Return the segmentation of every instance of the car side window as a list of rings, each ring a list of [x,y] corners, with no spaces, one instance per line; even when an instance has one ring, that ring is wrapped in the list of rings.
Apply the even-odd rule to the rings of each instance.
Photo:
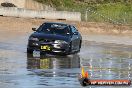
[[[77,29],[73,26],[71,26],[71,29],[72,33],[78,32],[77,31]]]

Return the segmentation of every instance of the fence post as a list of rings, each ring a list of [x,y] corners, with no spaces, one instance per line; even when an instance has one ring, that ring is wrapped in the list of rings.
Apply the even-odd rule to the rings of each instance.
[[[124,24],[127,24],[126,19],[126,15],[127,15],[125,11],[124,16]]]
[[[88,17],[88,11],[86,9],[85,16],[85,21],[87,21]]]

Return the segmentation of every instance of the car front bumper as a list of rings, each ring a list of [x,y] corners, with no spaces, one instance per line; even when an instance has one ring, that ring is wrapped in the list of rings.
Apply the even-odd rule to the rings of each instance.
[[[47,42],[41,42],[29,41],[28,44],[27,48],[31,50],[33,50],[47,53],[65,53],[65,54],[69,53],[70,49],[70,44],[66,43],[63,44],[59,44],[51,42],[45,43]]]

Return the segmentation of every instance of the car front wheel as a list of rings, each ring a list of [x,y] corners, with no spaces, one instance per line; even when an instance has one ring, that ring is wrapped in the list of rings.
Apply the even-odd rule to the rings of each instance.
[[[27,48],[27,53],[29,54],[33,54],[33,50]]]
[[[40,56],[42,56],[46,55],[46,53],[42,51],[40,51]]]

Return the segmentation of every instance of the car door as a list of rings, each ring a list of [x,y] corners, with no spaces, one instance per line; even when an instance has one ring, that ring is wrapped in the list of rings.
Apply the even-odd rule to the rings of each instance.
[[[72,49],[76,51],[77,49],[78,51],[79,47],[80,42],[78,30],[73,26],[71,26],[72,38]]]

